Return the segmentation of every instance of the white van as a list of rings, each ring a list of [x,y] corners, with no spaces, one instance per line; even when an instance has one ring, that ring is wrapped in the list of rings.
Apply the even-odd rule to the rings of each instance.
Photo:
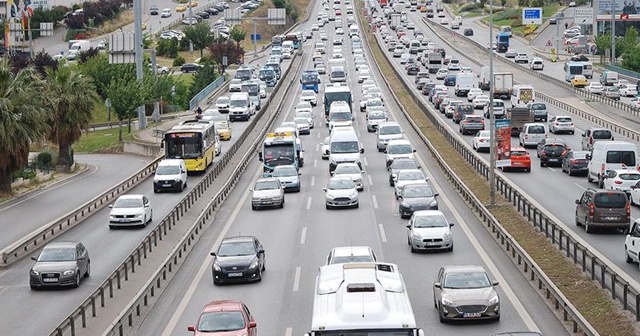
[[[282,55],[283,59],[288,59],[292,56],[294,49],[293,41],[283,41],[281,46],[282,48]]]
[[[336,167],[339,163],[357,163],[362,170],[361,158],[361,154],[364,153],[364,149],[361,145],[355,131],[352,127],[337,127],[340,131],[331,132],[329,147],[329,169],[330,173],[334,171]]]
[[[599,187],[603,188],[603,178],[606,172],[610,170],[618,170],[623,169],[638,170],[640,166],[638,161],[637,146],[631,143],[623,141],[598,141],[593,144],[593,149],[587,159],[589,159],[588,166],[588,173],[587,178],[589,182],[597,181]]]
[[[519,144],[524,147],[530,147],[537,146],[542,140],[546,138],[547,134],[547,129],[544,123],[525,123],[519,136]]]
[[[255,113],[252,103],[249,96],[247,92],[240,92],[238,93],[233,93],[230,98],[229,109],[229,115],[230,121],[243,120],[248,121],[252,113]]]
[[[359,30],[357,25],[353,24],[354,25],[349,26],[349,37],[358,36],[359,36]]]
[[[526,107],[528,103],[535,101],[535,91],[532,85],[514,85],[512,90],[511,101],[512,107]]]
[[[162,190],[175,190],[182,192],[187,186],[187,171],[185,163],[182,159],[165,159],[160,161],[157,167],[153,181],[153,188],[155,194]]]
[[[352,126],[353,117],[350,106],[347,102],[343,101],[335,101],[331,103],[329,111],[329,116],[327,122],[330,131],[335,127]]]
[[[91,41],[85,40],[78,40],[77,42],[73,43],[70,47],[67,57],[68,60],[75,60],[80,53],[86,51],[92,47],[91,45]]]

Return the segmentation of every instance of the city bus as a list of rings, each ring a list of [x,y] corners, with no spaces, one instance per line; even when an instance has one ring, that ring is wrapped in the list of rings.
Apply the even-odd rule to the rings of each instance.
[[[318,87],[320,82],[320,80],[318,72],[314,70],[305,70],[301,75],[300,83],[302,84],[302,90],[313,90],[317,93],[319,89]]]
[[[205,171],[208,166],[212,164],[215,156],[220,154],[220,149],[219,138],[216,131],[214,123],[209,121],[187,120],[175,126],[164,134],[163,144],[165,151],[165,158],[170,159],[184,159],[188,172],[200,172]]]
[[[584,67],[584,66],[583,62],[566,62],[564,65],[565,77],[565,81],[570,82],[577,75],[583,75]],[[591,70],[591,71],[593,75],[593,70]]]
[[[261,151],[258,154],[258,159],[263,163],[263,172],[272,172],[275,167],[282,165],[293,165],[297,167],[301,167],[300,154],[301,154],[298,148],[295,134],[292,132],[282,131],[284,132],[272,132],[267,134],[265,139],[263,142]]]
[[[294,46],[294,49],[300,49],[302,45],[303,37],[303,36],[302,32],[291,32],[286,35],[284,40],[287,41],[292,41]]]

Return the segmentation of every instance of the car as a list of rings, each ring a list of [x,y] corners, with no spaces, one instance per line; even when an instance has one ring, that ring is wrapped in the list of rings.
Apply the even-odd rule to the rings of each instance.
[[[571,84],[573,87],[582,88],[583,88],[590,84],[589,83],[586,77],[582,75],[575,75],[571,80]]]
[[[238,78],[233,78],[235,79],[231,79],[229,83],[229,92],[241,92],[242,86],[242,80]]]
[[[540,158],[540,166],[543,167],[552,164],[560,165],[566,155],[570,149],[567,143],[564,139],[550,138],[545,138],[537,144],[537,157]]]
[[[585,91],[588,93],[595,94],[603,94],[604,88],[604,86],[598,82],[591,82],[585,87]]]
[[[549,121],[549,129],[550,133],[554,133],[556,134],[560,133],[564,133],[575,134],[575,126],[573,120],[571,116],[553,116]]]
[[[177,6],[176,5],[175,11],[178,12],[182,12],[186,11],[187,7],[186,5],[181,4]]]
[[[582,150],[589,151],[593,150],[593,145],[598,141],[613,141],[614,139],[612,132],[608,128],[596,127],[588,127],[582,135],[581,146]]]
[[[455,86],[456,84],[457,75],[453,74],[450,74],[445,77],[443,82],[445,86]]]
[[[429,79],[429,72],[427,71],[419,71],[415,76],[414,80],[414,84],[418,84],[418,82],[422,79]]]
[[[340,264],[359,262],[377,262],[377,258],[375,254],[369,246],[345,246],[343,247],[334,247],[330,252],[327,257],[327,265]]]
[[[476,115],[464,115],[462,119],[459,124],[459,132],[464,135],[469,134],[474,134],[480,131],[484,130],[484,120],[482,116]]]
[[[285,203],[285,195],[284,188],[279,179],[273,177],[269,178],[260,178],[255,183],[253,189],[251,189],[252,195],[251,206],[252,204],[252,210],[256,210],[260,208],[271,207],[276,207],[283,208]]]
[[[380,123],[388,121],[388,118],[386,112],[378,110],[371,110],[367,111],[366,117],[367,123],[367,131],[371,133],[376,131]]]
[[[474,34],[474,32],[472,28],[465,28],[463,32],[464,36],[473,36]]]
[[[576,204],[575,215],[575,222],[576,226],[584,226],[586,233],[593,233],[595,228],[605,228],[618,229],[624,231],[629,229],[630,225],[630,205],[628,197],[624,191],[618,190],[596,190],[592,188],[588,188],[582,194],[579,199],[574,200]]]
[[[451,24],[450,26],[452,30],[456,30],[460,29],[460,23],[454,20]]]
[[[150,11],[150,15],[158,15],[159,13],[159,9],[157,5],[151,5],[150,8],[149,13]]]
[[[504,56],[507,58],[514,58],[519,54],[516,50],[510,49],[504,53]]]
[[[440,24],[443,25],[447,25],[449,24],[449,20],[447,18],[443,18],[440,20]]]
[[[421,210],[414,211],[410,218],[409,222],[406,226],[408,230],[407,235],[407,241],[410,246],[411,253],[415,253],[419,251],[432,251],[443,250],[451,252],[454,246],[451,228],[454,224],[448,222],[446,218],[442,212],[438,210]]]
[[[359,208],[359,199],[357,187],[351,178],[345,177],[332,177],[328,182],[326,187],[322,189],[325,193],[325,203],[326,209],[332,209],[338,207],[346,207]]]
[[[589,62],[590,60],[587,56],[580,54],[576,55],[571,56],[570,60],[576,62]]]
[[[161,18],[167,18],[172,16],[172,10],[169,8],[164,8],[160,14]]]
[[[485,269],[481,266],[473,265],[448,265],[440,268],[436,279],[433,286],[434,296],[434,303],[438,313],[440,322],[443,323],[452,320],[489,320],[500,321],[500,300],[499,295],[495,288],[499,283],[496,281],[492,281]],[[469,305],[471,301],[475,305]]]
[[[634,170],[628,169],[623,169],[619,170],[609,170],[604,176],[603,189],[618,190],[624,191],[629,195],[631,192],[631,187],[636,185],[640,180],[640,172]]]
[[[412,64],[408,66],[406,70],[407,75],[416,75],[420,70],[420,66],[417,64]]]
[[[182,192],[187,186],[187,171],[185,162],[181,159],[164,159],[158,163],[153,180],[153,186],[154,194],[167,189]]]
[[[613,86],[608,86],[604,88],[603,95],[608,98],[615,100],[620,100],[620,92],[618,88]]]
[[[311,125],[307,117],[300,117],[296,116],[292,121],[295,125],[298,131],[298,134],[310,134]]]
[[[329,159],[330,143],[330,137],[328,136],[327,135],[321,144],[321,157],[323,160],[327,160]]]
[[[437,198],[440,194],[434,193],[431,187],[428,183],[412,183],[410,184],[406,184],[402,189],[399,196],[399,214],[402,219],[410,218],[415,211],[426,210],[438,210],[438,203]]]
[[[484,94],[480,94],[482,95],[478,95],[472,100],[472,104],[474,108],[475,109],[483,109],[489,102],[489,96]]]
[[[576,2],[572,1],[570,2],[569,2],[568,6],[571,7],[576,7]]]
[[[296,113],[301,112],[308,112],[312,114],[313,114],[313,108],[310,102],[305,100],[300,100],[295,107],[295,111]]]
[[[74,241],[68,241],[64,242],[52,242],[47,244],[38,255],[30,258],[36,262],[31,267],[29,273],[29,283],[31,289],[37,289],[47,287],[58,287],[71,286],[75,288],[79,287],[82,279],[90,276],[90,271],[91,263],[88,251],[84,245],[80,242]]]
[[[520,146],[512,146],[510,150],[510,158],[511,164],[508,166],[504,166],[500,168],[504,172],[515,170],[523,170],[526,172],[531,172],[531,160],[530,156],[528,152],[524,147]]]
[[[436,73],[436,79],[440,79],[441,80],[446,78],[449,74],[449,70],[445,68],[440,68]]]
[[[229,120],[215,120],[214,123],[216,132],[220,139],[221,140],[226,141],[231,140],[232,132]],[[215,154],[219,156],[219,153]]]
[[[403,187],[407,184],[414,183],[427,182],[427,178],[423,172],[419,169],[405,169],[398,171],[394,179],[394,195],[397,200]]]
[[[394,186],[397,175],[400,171],[407,170],[416,170],[420,168],[420,166],[415,159],[411,158],[407,159],[397,159],[392,162],[390,166],[386,167],[389,173],[389,185],[393,187]]]
[[[364,68],[358,70],[357,82],[359,83],[363,83],[366,80],[370,78],[371,78],[371,73],[369,69],[364,69]]]
[[[162,66],[158,64],[156,66],[156,71],[154,71],[158,74],[167,74],[170,72],[170,68],[165,66]],[[149,66],[150,70],[153,71],[153,69],[151,65]]]
[[[357,163],[338,163],[335,169],[331,173],[332,176],[337,177],[342,177],[351,178],[356,186],[358,191],[363,191],[364,189],[363,176],[365,172],[361,168]]]
[[[203,308],[195,325],[191,325],[187,327],[188,331],[193,332],[193,336],[240,335],[257,335],[257,324],[248,307],[240,301],[234,300],[217,300],[207,303]]]
[[[296,112],[295,117],[295,118],[299,118],[301,117],[306,119],[309,128],[312,129],[314,128],[314,122],[313,115],[309,112],[303,111],[299,111],[301,112]]]
[[[189,18],[189,17],[183,19],[181,22],[184,25],[194,25],[201,21],[203,19],[194,16],[194,17]],[[201,20],[198,20],[199,19]]]
[[[566,172],[570,176],[579,175],[586,175],[588,172],[588,163],[587,156],[591,153],[588,151],[576,151],[570,150],[565,156],[562,162],[562,172]]]
[[[416,85],[416,89],[420,91],[422,91],[423,88],[425,84],[432,83],[430,79],[428,78],[421,78]]]
[[[137,194],[120,195],[113,204],[109,206],[110,210],[109,219],[109,228],[113,229],[117,227],[136,226],[145,226],[152,221],[152,216],[153,214],[149,199],[145,195]]]
[[[393,139],[388,141],[387,145],[386,154],[386,166],[388,167],[395,159],[410,158],[414,158],[414,152],[416,151],[411,144],[409,140],[403,139]]]
[[[619,87],[620,95],[626,97],[635,97],[638,93],[636,85],[628,84],[622,85],[624,86]]]
[[[211,15],[208,12],[204,11],[203,12],[195,14],[196,15],[203,19],[209,19]]]
[[[273,177],[279,180],[285,192],[291,191],[296,192],[300,192],[301,188],[300,174],[295,166],[291,165],[281,165],[274,168],[269,177]]]
[[[485,150],[489,152],[491,146],[490,145],[490,131],[486,130],[482,130],[478,132],[477,132],[472,141],[472,146],[475,151],[480,152],[481,150]]]
[[[223,239],[216,252],[209,253],[213,256],[212,271],[212,276],[214,285],[236,282],[253,282],[262,280],[262,273],[266,270],[265,263],[265,251],[258,238],[251,236],[236,236]]]
[[[450,71],[459,71],[461,70],[461,66],[458,60],[454,59],[452,59],[447,66],[447,69]]]
[[[526,53],[518,52],[516,56],[514,58],[514,62],[517,63],[528,63],[529,61],[528,57]]]
[[[204,10],[211,15],[215,15],[219,14],[220,11],[214,6],[207,8]]]
[[[470,88],[467,94],[467,98],[468,102],[472,102],[474,98],[478,95],[482,95],[485,92],[478,88],[473,87],[475,88]]]
[[[217,110],[221,113],[229,113],[230,104],[230,100],[228,96],[220,96],[216,101],[215,106]]]
[[[197,64],[193,63],[186,63],[182,65],[180,69],[183,73],[196,72],[201,68],[201,66]]]

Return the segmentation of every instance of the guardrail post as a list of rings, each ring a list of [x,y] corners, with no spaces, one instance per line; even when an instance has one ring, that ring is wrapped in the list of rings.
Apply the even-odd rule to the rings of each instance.
[[[635,308],[636,322],[640,322],[640,294],[636,294],[635,297]]]

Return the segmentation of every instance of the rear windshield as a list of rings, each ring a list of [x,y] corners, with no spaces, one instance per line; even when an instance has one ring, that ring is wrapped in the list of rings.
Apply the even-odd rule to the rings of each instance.
[[[627,203],[627,199],[626,194],[622,193],[597,193],[594,202],[596,207],[609,208],[624,208]]]
[[[560,117],[556,119],[558,122],[572,122],[572,119],[569,117]]]
[[[621,173],[623,174],[619,174],[618,177],[623,180],[631,181],[636,180],[640,180],[640,174],[628,173]]]
[[[526,151],[522,150],[512,150],[511,152],[511,156],[526,156],[528,153]]]
[[[528,133],[533,134],[544,134],[545,132],[545,127],[541,125],[533,125],[535,126],[530,126],[528,129]]]
[[[472,105],[466,104],[461,104],[457,106],[458,111],[459,111],[464,114],[473,114],[474,110]]]
[[[531,108],[535,110],[544,110],[546,109],[546,105],[542,103],[535,103],[531,105]]]
[[[595,139],[610,139],[611,137],[611,132],[608,130],[595,130],[594,132],[593,130],[592,137]]]
[[[616,151],[612,150],[607,152],[606,163],[623,164],[629,167],[635,167],[636,164],[635,153],[634,151]]]

